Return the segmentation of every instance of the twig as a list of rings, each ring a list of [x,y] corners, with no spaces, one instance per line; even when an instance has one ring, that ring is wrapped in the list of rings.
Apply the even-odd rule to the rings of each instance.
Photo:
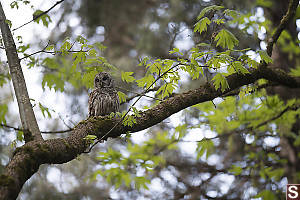
[[[297,7],[299,3],[299,1],[297,0],[290,0],[289,6],[287,12],[282,18],[282,19],[279,25],[276,29],[273,35],[272,36],[268,41],[267,48],[267,53],[270,57],[272,55],[273,47],[275,43],[276,43],[278,39],[281,34],[281,33],[287,26],[295,15]]]
[[[62,1],[57,1],[54,5],[47,10],[38,15],[33,17],[33,19],[27,22],[16,28],[12,29],[12,31],[14,31],[34,21],[42,16],[46,14],[55,7],[64,1],[65,0],[60,0]]]
[[[64,120],[60,114],[58,113],[59,118],[64,124],[67,128],[72,129]],[[74,126],[76,125],[70,120],[68,121],[71,122],[73,125]],[[66,117],[67,117],[67,116],[66,115]]]
[[[53,134],[64,133],[73,131],[73,129],[66,129],[66,130],[52,131],[41,131],[42,134]]]
[[[45,51],[45,50],[49,45],[50,41],[48,41],[47,45],[41,50],[28,55],[23,57],[18,60],[22,61],[20,60],[25,59],[34,55]]]
[[[275,116],[261,123],[254,127],[250,127],[251,129],[258,128],[267,124],[270,122],[275,120],[279,118],[284,114],[289,111],[293,110],[294,111],[298,110],[300,107],[300,105],[294,105],[296,104],[289,106],[288,106],[278,114]]]
[[[64,133],[72,131],[73,130],[72,128],[70,129],[55,131],[41,131],[41,133],[46,134],[51,134]],[[5,128],[12,129],[16,131],[24,131],[23,129],[19,128],[4,124],[1,123],[0,126]]]
[[[267,83],[260,85],[256,88],[253,88],[255,89],[249,92],[250,94],[251,92],[251,94],[258,90],[259,90],[269,87],[276,86],[280,85],[278,83],[270,82],[268,83]],[[240,92],[240,88],[238,88],[236,89],[231,91],[221,96],[223,97],[234,96],[239,94]]]
[[[136,94],[135,95],[131,97],[126,98],[126,102],[128,102],[137,97],[141,96],[141,95],[146,97],[151,98],[155,100],[161,101],[162,100],[154,97],[151,97],[151,96],[141,93],[134,92],[124,88],[119,87],[115,87],[118,89],[132,93]],[[155,90],[153,90],[154,88],[151,90],[152,91],[156,91],[158,88],[155,88]],[[151,91],[149,90],[148,92],[149,92]],[[125,103],[124,101],[123,103]]]
[[[61,52],[59,51],[45,51],[44,49],[33,53],[29,55],[27,55],[19,59],[20,61],[27,58],[39,53],[46,53],[50,54],[55,55]],[[68,50],[67,52],[72,53],[83,52],[87,52],[90,50]]]

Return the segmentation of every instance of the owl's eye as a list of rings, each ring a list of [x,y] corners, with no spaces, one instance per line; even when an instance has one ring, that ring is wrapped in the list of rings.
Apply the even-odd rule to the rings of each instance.
[[[94,80],[97,82],[99,82],[99,79],[97,78]]]
[[[104,81],[108,79],[107,75],[106,77],[105,75],[102,80]]]

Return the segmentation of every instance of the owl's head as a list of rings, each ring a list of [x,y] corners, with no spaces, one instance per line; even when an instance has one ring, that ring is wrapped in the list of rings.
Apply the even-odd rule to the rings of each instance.
[[[114,86],[114,82],[110,74],[106,72],[101,72],[99,73],[95,76],[94,83],[95,88],[113,88]]]

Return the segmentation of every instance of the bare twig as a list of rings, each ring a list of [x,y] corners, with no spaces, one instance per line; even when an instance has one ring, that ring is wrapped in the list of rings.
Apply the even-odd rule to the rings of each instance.
[[[72,129],[61,130],[55,131],[41,131],[41,133],[46,134],[53,134],[64,133],[72,131],[74,129],[70,128]],[[15,131],[24,131],[23,129],[11,126],[10,125],[4,124],[1,123],[0,126],[6,128],[11,129]]]
[[[47,10],[38,15],[34,16],[33,19],[27,22],[16,28],[12,29],[12,31],[14,31],[34,21],[42,16],[46,14],[50,11],[55,7],[64,1],[65,0],[60,0],[62,1],[57,1],[54,5]]]

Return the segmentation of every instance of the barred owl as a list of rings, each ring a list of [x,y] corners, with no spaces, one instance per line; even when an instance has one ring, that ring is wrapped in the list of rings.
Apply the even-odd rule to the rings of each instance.
[[[95,76],[94,81],[94,90],[90,93],[89,98],[88,105],[89,113],[89,117],[94,116],[103,116],[108,115],[113,112],[118,112],[119,110],[119,100],[117,92],[114,87],[114,81],[109,73],[105,72],[101,72]]]

